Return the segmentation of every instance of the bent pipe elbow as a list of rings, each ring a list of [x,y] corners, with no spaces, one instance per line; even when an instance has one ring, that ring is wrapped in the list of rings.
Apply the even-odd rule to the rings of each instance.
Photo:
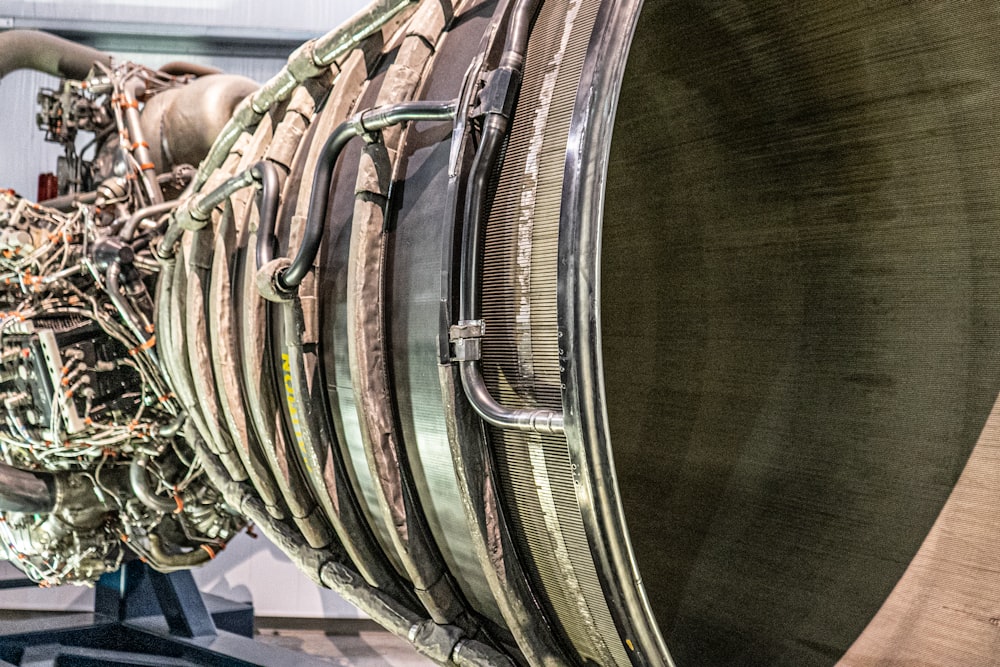
[[[178,507],[174,500],[157,495],[153,490],[147,473],[148,457],[144,456],[137,456],[129,465],[129,477],[130,485],[140,502],[148,508],[161,513],[171,513]]]
[[[460,365],[462,385],[469,403],[480,417],[488,423],[499,428],[550,434],[564,433],[564,417],[562,412],[543,408],[514,409],[503,406],[493,397],[484,381],[478,362],[472,361],[461,361]]]
[[[82,79],[86,77],[95,62],[110,63],[112,57],[105,52],[86,46],[78,44],[49,33],[33,30],[13,30],[0,34],[0,80],[11,72],[22,69],[29,69],[67,78]]]
[[[154,534],[149,534],[149,546],[150,564],[155,568],[169,569],[182,568],[190,568],[204,563],[213,558],[214,552],[205,547],[192,549],[191,551],[178,553],[168,553],[164,550],[159,537]]]
[[[456,100],[440,101],[415,101],[374,108],[358,113],[339,124],[330,135],[323,147],[314,174],[304,235],[297,253],[288,268],[276,276],[275,282],[281,290],[290,291],[296,290],[310,269],[319,249],[324,229],[323,222],[329,198],[329,189],[338,158],[350,140],[370,132],[376,132],[404,122],[423,121],[449,121],[455,118],[458,104]]]

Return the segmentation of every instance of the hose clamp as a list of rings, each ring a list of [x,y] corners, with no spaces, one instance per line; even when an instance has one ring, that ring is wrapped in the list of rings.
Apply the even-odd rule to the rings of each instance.
[[[280,276],[291,265],[292,259],[285,257],[280,257],[269,262],[259,269],[255,278],[257,288],[263,298],[269,301],[277,303],[289,302],[294,299],[297,294],[297,288],[289,288],[280,282]]]
[[[453,360],[460,362],[481,360],[482,354],[481,344],[485,331],[485,322],[481,320],[463,320],[449,328],[449,339],[453,348]]]

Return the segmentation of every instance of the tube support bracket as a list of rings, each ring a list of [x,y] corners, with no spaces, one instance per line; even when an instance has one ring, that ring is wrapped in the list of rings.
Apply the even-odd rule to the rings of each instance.
[[[453,346],[453,357],[455,361],[479,361],[482,357],[481,342],[485,332],[485,322],[481,320],[466,320],[451,326],[449,330],[449,339]]]

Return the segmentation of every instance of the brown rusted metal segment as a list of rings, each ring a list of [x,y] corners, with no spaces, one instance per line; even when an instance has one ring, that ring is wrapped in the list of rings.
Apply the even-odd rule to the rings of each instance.
[[[280,410],[277,393],[278,382],[267,351],[266,321],[268,316],[267,302],[261,298],[256,286],[255,271],[245,266],[238,280],[238,289],[242,289],[243,327],[240,334],[245,390],[258,410],[249,410],[258,437],[262,444],[282,495],[286,500],[295,521],[311,546],[318,548],[328,545],[333,539],[333,532],[309,492],[307,483],[292,457],[297,456],[297,452],[290,451],[296,444],[287,442],[282,430]],[[250,231],[247,244],[247,254],[251,255],[256,245],[256,232]],[[252,231],[256,229],[256,211],[251,208],[249,224]]]
[[[230,323],[214,337],[211,354],[200,361],[217,374],[215,385],[209,388],[223,404],[215,416],[233,443],[235,461],[247,470],[241,478],[251,477],[271,515],[280,516],[290,514],[310,544],[317,548],[329,545],[335,536],[309,490],[308,478],[300,469],[296,442],[287,442],[282,429],[278,370],[270,367],[271,358],[265,358],[268,309],[255,290],[253,262],[258,214],[253,203],[254,190],[248,189],[237,192],[231,199],[232,219],[225,220],[208,267],[219,284],[208,286],[210,313]],[[398,29],[400,16],[311,79],[306,80],[282,103],[272,105],[258,123],[243,134],[231,150],[225,165],[214,173],[204,185],[209,190],[264,158],[277,165],[282,179],[287,173],[319,105],[326,96],[345,62],[370,60],[381,52],[387,32]],[[218,429],[202,427],[210,447]],[[240,387],[251,398],[248,404],[241,391],[228,391]],[[190,246],[192,234],[185,234],[184,247]],[[211,227],[219,226],[218,211]],[[234,323],[240,332],[231,333]],[[348,91],[347,96],[352,99],[355,91]]]
[[[238,396],[238,392],[228,392],[224,384],[220,386],[215,376],[213,328],[207,325],[213,319],[186,317],[187,359],[193,388],[199,398],[198,409],[207,430],[207,442],[215,444],[215,451],[236,481],[250,479],[252,464],[246,455],[245,440],[241,442],[239,430],[234,434],[230,429],[223,400],[230,394]],[[217,209],[205,229],[186,234],[182,245],[186,250],[182,265],[187,276],[186,305],[187,313],[200,313],[212,318],[214,260],[217,254],[216,229],[223,224],[231,225],[233,215],[243,216],[247,205],[252,204],[252,193],[239,191],[231,209]],[[234,174],[244,170],[254,154],[272,138],[271,117],[265,116],[254,134],[245,133],[237,140],[223,167],[206,182],[207,188],[214,189]]]
[[[186,328],[187,310],[180,305],[187,299],[173,298],[167,306],[169,316],[158,320],[157,325],[161,358],[172,380],[171,384],[178,398],[213,453],[218,454],[220,445],[213,437],[204,420],[189,369],[188,338]],[[187,234],[183,237],[176,259],[176,267],[172,274],[172,289],[175,295],[187,294],[187,258],[192,242],[191,235]],[[239,156],[230,156],[226,164],[231,167],[235,167]],[[239,473],[238,469],[230,472]]]
[[[400,580],[371,535],[371,531],[360,511],[335,436],[321,411],[327,404],[324,387],[316,386],[318,360],[315,346],[320,343],[315,274],[310,272],[305,278],[293,302],[277,306],[283,309],[287,366],[284,370],[295,388],[308,387],[308,396],[289,396],[289,414],[293,408],[304,417],[298,420],[297,439],[314,495],[349,558],[367,582],[383,590],[401,591]],[[358,97],[366,84],[374,56],[373,49],[355,51],[343,64],[335,85],[309,135],[313,140],[303,145],[301,151],[290,160],[291,172],[285,186],[285,203],[279,214],[280,225],[287,231],[290,249],[299,246],[307,217],[311,187],[307,179],[313,173],[326,136],[353,111]],[[318,101],[329,86],[309,86]],[[375,40],[381,48],[385,35]]]
[[[209,317],[218,324],[211,328],[212,364],[226,428],[253,484],[271,516],[281,519],[287,515],[287,508],[280,496],[274,478],[250,432],[246,414],[242,406],[239,371],[242,365],[233,334],[237,326],[233,310],[231,279],[237,246],[236,211],[244,212],[246,206],[245,195],[240,202],[234,201],[231,208],[223,217],[217,230],[208,308]]]
[[[316,547],[329,545],[333,533],[317,513],[315,501],[309,497],[307,487],[295,467],[288,464],[288,446],[278,428],[279,413],[276,401],[274,379],[264,359],[266,309],[256,290],[255,271],[244,264],[233,277],[234,295],[239,294],[234,310],[241,319],[238,347],[244,389],[257,409],[237,408],[249,413],[253,429],[251,437],[256,439],[273,476],[278,490],[287,503],[290,514],[309,543]],[[274,117],[279,117],[284,110],[283,104],[263,117],[255,130],[253,138],[243,150],[239,164],[231,173],[237,173],[255,163],[270,141],[273,134]],[[234,218],[237,224],[236,237],[241,244],[245,238],[246,253],[252,258],[256,242],[257,211],[251,200],[241,199],[243,211]]]
[[[254,206],[254,192],[251,188],[237,191],[230,199],[231,208],[215,226],[215,249],[209,293],[209,317],[218,324],[210,328],[212,351],[212,365],[226,429],[243,463],[269,514],[278,518],[287,517],[288,509],[262,447],[250,425],[242,399],[240,374],[243,364],[235,333],[239,325],[233,302],[233,273],[235,269],[236,253],[246,249],[246,227],[250,209]],[[251,166],[271,138],[269,117],[263,131],[245,135],[236,144],[230,157],[239,159],[231,169],[224,170],[220,181]],[[209,189],[217,184],[213,177],[206,185]]]
[[[375,479],[375,490],[383,519],[388,521],[392,542],[417,595],[435,622],[452,622],[464,614],[462,597],[447,572],[416,502],[406,468],[406,452],[396,420],[389,364],[385,303],[387,238],[384,232],[387,197],[402,128],[390,127],[365,146],[359,166],[351,238],[347,296],[350,368],[367,460]],[[423,4],[408,26],[393,63],[389,67],[377,96],[376,107],[412,100],[432,51],[431,45],[438,41],[452,14],[449,2]]]
[[[187,288],[186,301],[188,316],[186,322],[187,352],[193,386],[199,398],[199,408],[212,441],[216,442],[217,454],[226,466],[235,481],[247,480],[248,475],[242,460],[235,448],[232,440],[222,426],[221,408],[212,375],[211,350],[206,316],[208,312],[206,302],[213,250],[213,231],[200,230],[192,234],[192,244],[185,257],[187,269]],[[196,313],[198,317],[189,316]]]

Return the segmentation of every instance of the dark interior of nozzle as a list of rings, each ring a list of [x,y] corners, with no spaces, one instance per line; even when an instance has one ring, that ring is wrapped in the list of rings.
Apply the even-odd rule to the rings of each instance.
[[[999,389],[996,222],[991,220],[989,179],[981,177],[990,120],[947,84],[974,55],[940,48],[950,36],[946,15],[912,21],[910,3],[866,17],[865,3],[763,4],[741,10],[726,3],[647,3],[631,53],[614,132],[603,233],[601,308],[607,406],[618,479],[639,568],[668,647],[679,665],[822,665],[835,663],[874,615],[915,554],[963,469]]]

